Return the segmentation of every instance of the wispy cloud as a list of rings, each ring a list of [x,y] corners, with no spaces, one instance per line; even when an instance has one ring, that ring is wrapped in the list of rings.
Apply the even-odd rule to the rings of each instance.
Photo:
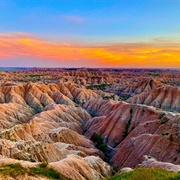
[[[179,43],[180,45],[180,38],[175,37],[177,38],[174,38],[170,37],[172,38],[164,37],[156,37],[158,38],[154,38],[150,39],[152,40],[152,42],[158,43],[162,43],[166,44],[166,43],[170,44],[174,44],[177,43],[175,44]]]
[[[92,67],[168,67],[180,67],[180,46],[174,46],[147,44],[137,44],[133,43],[113,45],[114,46],[107,44],[90,46],[70,44],[60,43],[49,41],[43,40],[30,34],[18,33],[4,33],[0,35],[0,59],[17,59],[18,57],[23,58],[25,57],[51,61],[53,64],[53,61],[63,62],[66,61],[73,65],[75,63],[84,66],[91,64]],[[27,61],[27,66],[31,63]],[[82,64],[82,59],[83,61],[84,64]]]
[[[75,15],[61,15],[61,18],[66,21],[76,23],[84,23],[85,22],[85,18],[81,16]]]

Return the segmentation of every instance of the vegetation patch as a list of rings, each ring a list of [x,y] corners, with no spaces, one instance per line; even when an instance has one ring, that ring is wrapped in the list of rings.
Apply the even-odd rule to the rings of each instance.
[[[165,115],[165,113],[159,115],[159,119],[162,119]]]
[[[111,85],[109,84],[100,84],[98,85],[91,85],[86,87],[87,89],[96,90],[100,90],[104,91],[108,85],[109,86]]]
[[[163,122],[162,120],[160,124],[166,124],[169,120],[168,119],[164,119]]]
[[[7,140],[14,142],[17,142],[17,140],[15,139],[8,138]]]
[[[131,124],[133,114],[133,110],[131,107],[130,112],[130,117],[128,121],[126,123],[125,130],[123,135],[123,139],[124,139],[128,136],[129,132],[129,128]]]
[[[71,179],[65,177],[61,174],[60,174],[53,169],[47,167],[48,163],[42,163],[38,165],[35,167],[24,168],[20,163],[16,163],[14,164],[10,164],[4,165],[0,167],[0,174],[2,174],[4,176],[9,176],[15,178],[19,176],[25,175],[26,174],[32,176],[37,176],[37,175],[46,177],[52,179],[69,180]]]
[[[122,101],[126,101],[127,99],[127,98],[123,96],[119,96],[119,99],[117,100]]]
[[[138,169],[134,169],[134,171],[128,172],[118,175],[113,176],[106,179],[107,180],[180,180],[180,173],[170,172],[172,171],[167,171],[162,169],[148,168],[136,168]]]
[[[162,132],[162,136],[168,136],[170,134],[167,132],[163,133]]]
[[[106,153],[108,149],[108,145],[103,142],[103,137],[99,134],[94,134],[91,139],[95,144],[96,147],[104,153]]]
[[[155,77],[160,76],[160,73],[151,73],[148,75]]]
[[[29,74],[29,77],[33,78],[36,77],[47,76],[51,74]]]
[[[22,167],[20,163],[16,163],[14,164],[10,164],[1,166],[0,169],[0,174],[4,175],[5,176],[10,176],[14,178],[15,178],[20,175],[24,175],[26,173],[26,169]]]
[[[115,95],[111,95],[109,96],[104,96],[103,99],[106,100],[112,99],[115,100]]]

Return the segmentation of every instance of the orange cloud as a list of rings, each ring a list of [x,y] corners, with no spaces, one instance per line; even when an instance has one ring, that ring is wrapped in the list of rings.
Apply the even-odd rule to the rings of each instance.
[[[0,59],[9,58],[25,57],[29,57],[49,60],[58,61],[67,61],[72,62],[72,67],[74,62],[82,62],[83,59],[85,63],[80,66],[86,66],[86,61],[94,67],[150,67],[154,68],[163,67],[180,68],[180,46],[175,46],[169,45],[169,46],[146,44],[121,44],[117,45],[89,46],[66,44],[53,42],[42,40],[38,38],[29,35],[23,34],[10,34],[12,35],[4,34],[0,34]]]

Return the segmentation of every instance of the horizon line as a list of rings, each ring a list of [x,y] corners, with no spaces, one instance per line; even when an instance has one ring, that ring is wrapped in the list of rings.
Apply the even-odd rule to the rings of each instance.
[[[119,68],[115,67],[45,67],[31,66],[33,67],[29,66],[30,67],[26,66],[0,66],[0,68],[30,68],[28,69],[36,68],[49,69],[47,68],[54,69],[85,69],[83,68],[90,69],[161,69],[166,70],[171,69],[180,70],[180,68],[174,68],[170,67],[168,68],[162,67],[163,68],[156,67],[158,68],[144,67],[145,68],[141,67],[133,67],[135,68],[131,67],[117,67]]]

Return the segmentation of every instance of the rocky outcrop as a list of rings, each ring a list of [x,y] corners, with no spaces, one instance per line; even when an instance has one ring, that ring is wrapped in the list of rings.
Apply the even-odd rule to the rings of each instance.
[[[156,77],[155,78],[164,83],[167,84],[175,86],[180,86],[180,74],[175,72],[174,70],[174,73],[169,73],[171,72],[162,74],[160,76]]]
[[[168,171],[179,172],[180,170],[180,165],[176,165],[171,163],[163,162],[158,161],[154,158],[150,156],[147,156],[147,155],[143,157],[143,161],[142,163],[138,165],[138,167],[153,168],[157,168],[164,169]]]
[[[50,84],[46,85],[42,83],[34,83],[30,82],[25,84],[19,83],[5,83],[1,85],[0,90],[0,103],[13,103],[22,104],[23,106],[27,105],[31,107],[37,113],[43,111],[44,108],[48,105],[53,103],[54,104],[63,104],[75,106],[77,102],[77,104],[82,105],[87,101],[91,99],[98,98],[102,98],[108,96],[112,96],[113,94],[106,93],[102,91],[95,91],[88,89],[83,88],[79,88],[77,85],[69,83],[63,84]]]
[[[90,156],[83,158],[76,155],[68,155],[67,157],[62,160],[55,162],[49,163],[47,166],[47,168],[52,168],[61,174],[68,178],[75,180],[93,180],[95,179],[100,180],[105,178],[106,177],[111,175],[111,167],[101,159],[99,157],[91,156]],[[35,163],[27,161],[21,161],[13,159],[1,157],[0,162],[0,167],[3,165],[18,163],[19,163],[23,166],[22,167],[28,168],[29,167],[36,167],[36,166],[41,163]]]
[[[144,104],[152,106],[163,109],[167,111],[171,111],[180,112],[180,89],[179,87],[167,86],[165,87],[163,87],[155,89],[146,93],[142,93],[131,98],[127,100],[127,102],[135,104]]]
[[[75,180],[91,180],[98,179],[96,180],[105,179],[103,178],[111,175],[111,169],[109,165],[103,161],[98,157],[92,156],[88,156],[84,158],[82,158],[78,156],[72,155],[67,156],[67,158],[62,160],[58,162],[54,162],[49,165],[59,172],[63,174],[64,176],[69,177]],[[64,169],[67,169],[67,171],[64,171]]]
[[[91,100],[85,104],[85,108],[91,113],[93,113],[98,116],[88,121],[85,126],[85,134],[89,139],[95,134],[100,134],[104,138],[104,142],[108,144],[109,146],[114,148],[113,155],[111,161],[114,166],[121,167],[135,167],[141,160],[144,155],[151,155],[159,160],[173,163],[178,164],[180,161],[179,151],[180,143],[179,139],[180,135],[179,123],[180,121],[180,115],[171,113],[167,114],[164,112],[155,108],[142,105],[134,105],[123,102],[119,102],[98,100]]]
[[[95,147],[93,142],[82,135],[82,125],[91,118],[90,114],[80,106],[90,99],[101,98],[105,93],[94,92],[83,88],[79,88],[75,85],[69,83],[64,85],[50,84],[46,85],[42,83],[16,83],[6,82],[0,88],[0,99],[1,115],[0,119],[1,123],[0,126],[1,130],[0,135],[0,153],[5,158],[11,158],[29,161],[32,162],[48,162],[59,171],[65,173],[73,179],[102,179],[111,172],[110,166],[103,162],[99,157],[104,158],[104,154]],[[97,158],[93,156],[98,156]]]
[[[24,105],[18,104],[9,103],[7,104],[0,104],[0,130],[2,131],[4,129],[10,128],[16,125],[17,124],[21,124],[26,122],[34,115],[34,111],[29,107],[26,105],[22,106]]]
[[[120,83],[116,84],[112,84],[112,85],[106,88],[106,91],[114,93],[120,96],[122,96],[128,98],[137,94],[139,94],[143,92],[148,92],[155,89],[160,87],[164,87],[166,85],[162,83],[153,79],[149,78],[146,79],[142,81],[141,79],[139,82],[134,82],[127,84],[123,83],[125,84]]]
[[[13,127],[3,131],[0,133],[0,137],[7,140],[14,141],[13,143],[16,147],[16,142],[22,141],[25,142],[31,141],[30,145],[27,147],[26,143],[21,143],[21,148],[10,153],[5,155],[12,157],[20,157],[20,153],[29,153],[23,157],[28,159],[30,153],[35,161],[48,161],[48,162],[52,161],[59,160],[59,158],[64,158],[67,154],[71,153],[78,154],[81,156],[92,155],[98,155],[103,157],[102,153],[99,152],[94,146],[92,142],[85,138],[81,135],[82,131],[81,127],[82,123],[90,118],[90,115],[86,111],[79,107],[70,106],[62,105],[55,105],[53,104],[48,106],[45,110],[37,115],[33,116],[33,118],[29,120],[29,122],[23,124],[19,124]],[[38,156],[38,152],[40,153],[42,154]]]

